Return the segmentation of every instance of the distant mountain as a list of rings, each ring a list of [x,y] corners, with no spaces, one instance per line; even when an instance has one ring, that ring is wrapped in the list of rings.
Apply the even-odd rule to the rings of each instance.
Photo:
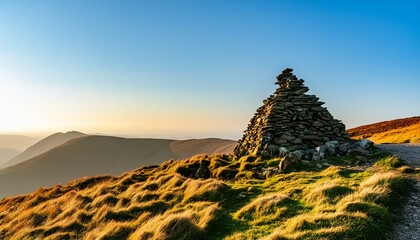
[[[347,131],[353,139],[369,139],[377,144],[382,143],[420,143],[420,116],[415,117],[401,119],[398,119],[376,123],[362,126],[354,128],[347,130]]]
[[[206,154],[221,153],[232,153],[237,141],[217,139],[200,139],[179,141],[175,140],[153,139],[134,139],[105,136],[86,136],[74,139],[67,142],[42,154],[13,166],[0,170],[0,197],[9,196],[26,193],[33,191],[40,187],[47,187],[67,183],[68,181],[87,176],[94,176],[104,174],[118,175],[130,170],[143,166],[159,164],[169,159],[179,159],[202,153]]]
[[[0,148],[0,165],[6,162],[12,158],[16,156],[22,152],[20,151],[15,149],[5,148]]]
[[[80,137],[87,135],[76,131],[70,131],[66,133],[61,133],[61,132],[53,134],[41,140],[30,147],[20,154],[14,157],[9,159],[6,163],[0,163],[0,169],[12,166],[27,160],[50,150],[68,141]]]
[[[233,149],[237,143],[237,141],[213,138],[207,139],[197,139],[185,140],[175,141],[171,142],[170,146],[170,150],[179,155],[179,158],[187,158],[195,155],[204,153],[208,154],[219,153],[233,153]]]
[[[25,136],[19,135],[0,135],[0,148],[6,148],[18,150],[22,151],[29,147],[35,143],[40,139],[38,138]]]

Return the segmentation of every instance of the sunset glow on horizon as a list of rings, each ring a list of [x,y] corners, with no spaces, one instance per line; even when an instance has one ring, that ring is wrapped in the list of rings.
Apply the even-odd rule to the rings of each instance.
[[[2,112],[0,120],[0,134],[46,135],[59,131],[63,132],[73,130],[89,133],[146,137],[175,138],[194,138],[215,137],[237,139],[241,136],[254,112],[275,89],[275,78],[285,67],[292,67],[298,78],[303,78],[310,91],[321,99],[336,118],[342,120],[348,128],[380,121],[420,115],[420,15],[420,3],[408,0],[403,4],[399,1],[322,1],[315,5],[312,1],[242,1],[239,6],[237,1],[169,1],[148,2],[126,1],[122,3],[114,1],[1,1],[0,7],[0,108]]]

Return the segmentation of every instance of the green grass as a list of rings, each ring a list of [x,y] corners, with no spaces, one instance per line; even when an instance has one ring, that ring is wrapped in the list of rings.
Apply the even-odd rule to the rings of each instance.
[[[382,169],[386,171],[404,166],[404,162],[396,156],[389,156],[381,159],[374,164],[374,166]]]
[[[243,239],[381,239],[385,237],[384,232],[391,228],[390,210],[398,207],[409,188],[406,178],[410,176],[418,176],[418,170],[407,171],[400,159],[394,157],[375,155],[366,160],[373,167],[361,167],[356,165],[357,158],[340,158],[332,160],[336,165],[319,167],[299,165],[296,172],[275,174],[267,177],[261,174],[262,168],[275,167],[282,159],[263,159],[250,156],[235,159],[228,155],[202,156],[175,162],[168,162],[157,168],[142,168],[118,177],[97,177],[90,179],[85,179],[51,189],[42,189],[32,195],[0,200],[0,239],[14,238],[19,239],[72,239],[76,238],[93,239],[198,239],[209,240],[224,239],[228,240]],[[211,179],[196,179],[190,178],[203,163],[213,175]]]

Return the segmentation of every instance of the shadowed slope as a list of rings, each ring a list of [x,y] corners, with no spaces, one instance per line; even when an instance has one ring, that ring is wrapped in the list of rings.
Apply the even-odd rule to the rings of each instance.
[[[0,148],[9,148],[19,150],[24,150],[39,140],[38,138],[31,137],[19,135],[4,135],[0,134]]]
[[[178,159],[184,156],[190,156],[200,153],[212,154],[230,144],[231,145],[230,152],[232,152],[235,142],[227,140],[199,140],[183,141],[152,139],[132,139],[104,136],[88,136],[77,138],[33,158],[19,164],[0,170],[0,197],[10,196],[25,193],[36,190],[37,188],[51,186],[86,176],[93,176],[103,174],[109,174],[118,175],[122,173],[136,168],[140,166],[148,165],[159,164],[168,159]],[[205,146],[206,144],[210,146],[208,150]]]
[[[9,148],[0,148],[0,165],[8,161],[12,158],[16,156],[21,153],[21,151]]]
[[[208,139],[196,139],[177,141],[173,141],[170,145],[170,149],[177,154],[182,158],[187,158],[197,154],[206,153],[232,153],[234,148],[238,142],[235,141],[222,139],[210,138]]]
[[[36,143],[30,147],[20,154],[12,158],[6,162],[0,165],[0,169],[12,166],[34,157],[45,152],[54,148],[68,141],[79,137],[86,136],[85,134],[79,132],[73,131],[69,131],[71,132],[63,133],[59,132],[49,136]]]
[[[347,131],[353,139],[362,139],[360,138],[369,139],[377,144],[382,143],[420,143],[420,117],[412,117],[410,118],[398,119],[371,124],[362,126],[347,130]]]

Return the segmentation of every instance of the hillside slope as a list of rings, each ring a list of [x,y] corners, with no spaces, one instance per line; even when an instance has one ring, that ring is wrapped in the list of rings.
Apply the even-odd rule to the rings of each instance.
[[[382,143],[420,143],[420,117],[412,117],[410,118],[398,119],[371,124],[362,126],[347,130],[347,131],[353,139],[369,139],[377,144]]]
[[[20,154],[21,152],[21,151],[13,149],[7,148],[0,148],[0,170],[1,168],[1,164],[2,164],[8,161],[14,157]]]
[[[394,167],[401,166],[401,162],[395,157],[385,157],[375,163],[375,168],[357,168],[347,165],[354,160],[350,157],[342,160],[343,166],[306,167],[297,172],[263,175],[254,169],[260,169],[279,164],[279,159],[264,159],[247,156],[237,160],[229,155],[216,155],[214,156],[198,156],[179,161],[168,161],[158,166],[141,168],[127,173],[119,177],[103,176],[81,179],[62,186],[39,190],[33,194],[0,200],[0,239],[131,239],[172,240],[209,239],[241,240],[260,239],[269,240],[292,239],[387,239],[386,231],[392,228],[389,207],[396,208],[407,186],[403,176]],[[202,178],[198,179],[193,176],[202,169]],[[370,159],[368,166],[377,160]]]
[[[85,134],[79,132],[73,131],[69,131],[71,132],[63,133],[59,132],[51,135],[41,140],[30,147],[20,154],[3,163],[2,165],[0,162],[0,169],[12,166],[34,157],[45,152],[54,148],[68,141],[79,137],[86,136]]]
[[[141,166],[159,164],[168,159],[177,159],[202,153],[210,154],[219,152],[222,153],[228,153],[232,152],[236,142],[230,140],[210,139],[178,141],[174,140],[150,139],[132,139],[104,136],[87,136],[68,141],[64,144],[42,154],[16,165],[0,170],[0,197],[9,196],[31,192],[41,187],[47,187],[65,183],[71,180],[87,176],[93,176],[103,174],[107,174],[118,175]]]
[[[39,140],[39,138],[31,137],[20,135],[6,135],[0,134],[0,148],[8,148],[17,150],[22,151],[29,147],[35,143]]]

